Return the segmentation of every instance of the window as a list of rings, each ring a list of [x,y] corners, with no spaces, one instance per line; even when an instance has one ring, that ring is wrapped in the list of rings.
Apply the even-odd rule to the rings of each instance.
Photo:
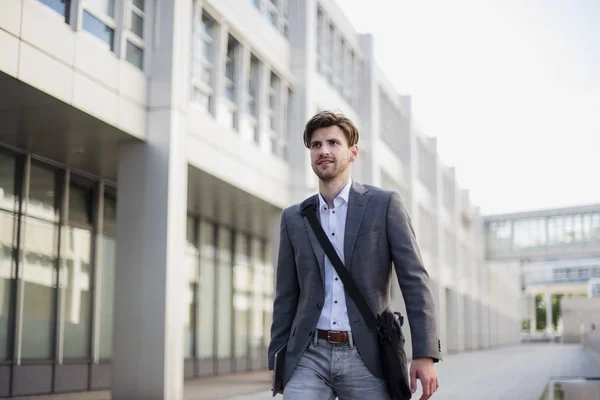
[[[454,180],[449,176],[443,174],[443,201],[446,208],[448,212],[453,213],[455,208],[455,189]]]
[[[333,81],[334,89],[335,87],[340,95],[341,95],[343,91],[343,54],[345,45],[341,34],[336,32],[333,42],[334,46],[333,62],[334,70],[333,77]]]
[[[230,35],[228,40],[226,58],[224,82],[225,106],[223,116],[221,123],[226,126],[236,129],[237,127],[237,114],[236,97],[237,93],[236,82],[236,76],[239,62],[238,57],[238,52],[239,44],[236,39]]]
[[[15,262],[14,256],[16,247],[16,229],[18,215],[16,214],[19,197],[16,193],[16,184],[17,158],[0,152],[0,362],[11,359],[12,340],[9,330],[14,317],[12,312],[13,308],[13,282],[16,277]]]
[[[126,52],[126,60],[138,68],[143,69],[144,51],[144,31],[145,9],[145,0],[132,0],[130,4],[130,17],[128,24]]]
[[[63,354],[64,358],[89,359],[91,313],[90,312],[91,303],[92,243],[93,219],[92,215],[93,193],[91,184],[81,185],[72,180],[69,185],[69,218],[68,225],[65,230],[65,239],[61,254],[61,268],[59,274],[59,286],[61,293],[64,313],[62,317],[63,329]]]
[[[260,75],[260,62],[256,56],[252,55],[250,65],[250,72],[248,78],[248,90],[247,109],[247,113],[252,116],[256,118],[258,117],[258,103],[259,97]]]
[[[435,156],[426,146],[422,141],[427,139],[423,139],[421,140],[417,140],[418,156],[418,176],[420,180],[429,190],[432,194],[436,194],[435,175]]]
[[[211,360],[214,355],[214,346],[215,342],[214,331],[216,320],[216,283],[215,242],[215,226],[202,220],[199,225],[200,255],[200,265],[198,291],[198,305],[199,309],[198,316],[198,333],[197,338],[198,348],[197,355],[200,360]]]
[[[324,61],[324,19],[324,15],[322,9],[318,6],[317,15],[317,30],[316,34],[317,42],[317,56],[316,58],[317,62],[316,67],[319,72],[323,73],[322,65]]]
[[[287,38],[289,35],[288,8],[288,0],[251,0],[251,1],[259,11],[263,14],[270,24]]]
[[[84,0],[83,5],[83,15],[82,26],[84,30],[97,37],[100,41],[104,43],[106,47],[112,51],[114,51],[116,22],[115,21],[115,0]]]
[[[104,198],[103,215],[103,230],[100,236],[99,241],[100,253],[97,262],[97,268],[99,268],[99,281],[100,301],[98,313],[100,318],[99,329],[99,355],[100,359],[108,359],[112,357],[113,310],[115,278],[116,248],[116,201],[114,196],[106,194]]]
[[[233,300],[235,334],[234,334],[236,366],[237,370],[244,369],[243,365],[249,355],[250,343],[250,312],[252,293],[252,286],[250,256],[250,242],[247,235],[238,232],[235,238],[234,282],[234,302]]]
[[[61,15],[65,17],[65,21],[68,23],[69,12],[71,4],[71,0],[38,0],[43,4],[49,7]]]
[[[394,103],[384,91],[381,87],[380,90],[380,122],[381,138],[394,153],[400,158],[400,139],[399,137],[400,121],[399,113]]]
[[[185,263],[185,274],[187,275],[186,296],[186,302],[187,310],[184,321],[184,358],[195,358],[196,334],[196,296],[198,276],[198,267],[199,255],[196,224],[196,220],[193,217],[187,216],[186,239],[184,255]]]
[[[29,203],[27,209],[29,216],[26,220],[25,227],[26,234],[23,246],[23,311],[21,352],[23,359],[51,360],[54,355],[54,338],[57,267],[58,249],[58,225],[59,209],[57,205],[60,196],[56,193],[61,187],[61,180],[57,171],[32,163],[30,173]]]
[[[217,292],[217,349],[217,358],[226,364],[229,363],[230,359],[233,355],[232,348],[232,341],[233,337],[232,324],[233,299],[232,274],[232,233],[228,228],[220,227],[218,231],[219,234],[218,239],[217,279],[218,283]]]
[[[269,90],[269,107],[268,114],[269,112],[270,144],[270,151],[276,154],[277,152],[277,141],[280,130],[280,89],[281,81],[277,75],[273,72],[271,72]]]
[[[449,230],[445,229],[444,232],[444,257],[445,261],[448,266],[455,267],[456,263],[456,242],[455,238]]]
[[[212,103],[213,89],[212,83],[213,79],[213,63],[214,55],[213,44],[215,36],[218,31],[218,27],[214,19],[204,11],[200,9],[194,19],[192,45],[192,101],[197,103],[206,111],[211,112],[213,109]]]
[[[326,54],[327,60],[327,65],[328,69],[326,71],[326,78],[330,84],[334,85],[333,77],[333,73],[334,63],[337,61],[333,58],[336,54],[336,31],[334,25],[330,24],[327,29],[328,29],[328,34],[327,38],[329,48]]]

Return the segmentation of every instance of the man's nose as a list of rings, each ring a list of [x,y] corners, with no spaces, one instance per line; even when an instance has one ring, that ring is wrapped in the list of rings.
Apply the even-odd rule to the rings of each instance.
[[[330,146],[326,145],[322,145],[320,149],[322,151],[320,152],[322,156],[329,155],[330,153]]]

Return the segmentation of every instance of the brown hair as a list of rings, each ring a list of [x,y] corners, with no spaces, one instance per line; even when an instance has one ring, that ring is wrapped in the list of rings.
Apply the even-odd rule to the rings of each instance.
[[[341,128],[345,135],[348,142],[349,147],[356,145],[359,140],[359,132],[357,128],[351,120],[341,113],[337,113],[330,111],[321,111],[312,117],[306,124],[303,136],[304,144],[306,147],[310,149],[311,141],[312,136],[315,130],[332,126],[337,126]]]

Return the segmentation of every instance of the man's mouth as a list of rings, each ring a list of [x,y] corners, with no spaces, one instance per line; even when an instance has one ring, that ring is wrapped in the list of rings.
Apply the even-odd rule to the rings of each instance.
[[[318,162],[318,165],[326,165],[333,164],[334,161],[332,160],[323,160]]]

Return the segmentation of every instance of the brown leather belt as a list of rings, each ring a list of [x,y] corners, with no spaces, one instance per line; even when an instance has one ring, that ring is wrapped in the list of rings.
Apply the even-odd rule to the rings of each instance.
[[[344,331],[343,332],[339,331],[332,331],[322,330],[318,329],[318,338],[323,339],[335,344],[340,343],[349,343],[349,336],[348,332]]]

